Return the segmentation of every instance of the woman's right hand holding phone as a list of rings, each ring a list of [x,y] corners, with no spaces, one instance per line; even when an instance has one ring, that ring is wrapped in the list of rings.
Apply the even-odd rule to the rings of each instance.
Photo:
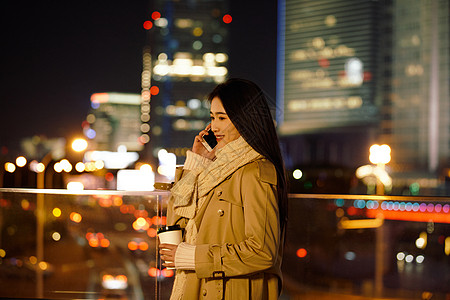
[[[210,152],[206,149],[202,142],[203,140],[203,136],[208,134],[208,131],[211,127],[210,123],[205,129],[200,132],[199,133],[194,139],[193,147],[192,148],[192,152],[203,156],[211,160],[215,159],[215,149],[214,149]]]

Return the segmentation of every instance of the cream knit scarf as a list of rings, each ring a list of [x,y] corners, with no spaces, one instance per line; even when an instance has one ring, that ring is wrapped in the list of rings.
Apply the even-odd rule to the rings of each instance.
[[[188,218],[189,220],[185,229],[185,242],[196,245],[197,229],[193,219],[206,200],[206,195],[214,188],[243,165],[262,157],[259,153],[254,150],[241,136],[239,138],[227,144],[216,152],[216,159],[212,162],[201,166],[189,172],[178,181],[171,190],[171,195],[174,199],[174,211],[177,215]],[[171,297],[170,300],[177,300],[182,298],[183,293],[186,280],[186,271],[182,270],[177,270]]]

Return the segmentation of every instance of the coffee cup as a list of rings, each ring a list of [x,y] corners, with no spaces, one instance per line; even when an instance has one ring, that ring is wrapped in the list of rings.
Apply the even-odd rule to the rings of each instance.
[[[178,245],[182,240],[182,230],[180,226],[178,225],[174,225],[170,226],[167,226],[159,228],[157,232],[158,237],[161,244],[171,244]],[[172,262],[166,261],[166,263],[170,263]],[[174,269],[172,268],[167,268],[170,269]]]

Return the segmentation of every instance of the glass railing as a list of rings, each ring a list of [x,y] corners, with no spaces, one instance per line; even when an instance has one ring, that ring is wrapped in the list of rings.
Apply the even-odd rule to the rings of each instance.
[[[165,214],[169,192],[80,191],[21,189],[0,189],[0,298],[109,299],[168,299],[174,278],[173,270],[162,268],[157,251],[156,230],[166,223]],[[283,265],[284,285],[282,299],[450,299],[450,198],[442,198],[336,195],[289,195],[289,218]]]

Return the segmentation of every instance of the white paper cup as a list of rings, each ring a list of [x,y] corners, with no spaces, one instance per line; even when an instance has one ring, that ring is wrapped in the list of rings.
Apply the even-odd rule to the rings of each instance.
[[[161,244],[172,244],[177,245],[182,242],[182,231],[179,225],[172,225],[174,226],[169,226],[163,227],[158,230],[158,237]],[[169,261],[164,261],[167,263],[172,263]],[[169,269],[175,269],[173,268],[166,268]]]

